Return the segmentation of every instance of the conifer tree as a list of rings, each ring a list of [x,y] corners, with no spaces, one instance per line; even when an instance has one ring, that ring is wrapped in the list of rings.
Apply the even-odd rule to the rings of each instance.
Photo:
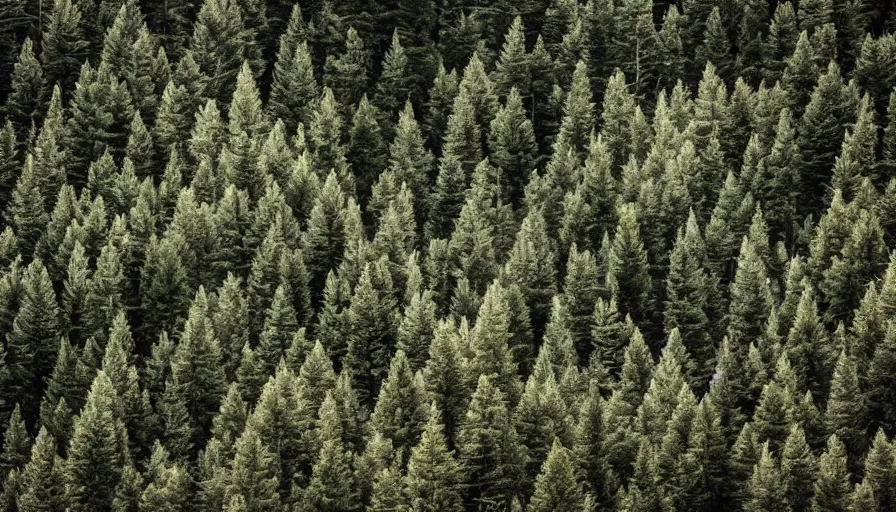
[[[647,255],[640,237],[640,231],[636,214],[636,207],[632,204],[626,204],[619,210],[619,219],[609,256],[608,267],[608,275],[612,275],[615,285],[615,289],[610,288],[619,304],[619,310],[621,314],[630,315],[635,322],[639,323],[645,320],[648,313],[648,293],[652,286],[647,263]]]
[[[457,429],[466,410],[468,397],[470,393],[463,366],[464,361],[458,336],[454,324],[442,319],[433,331],[433,339],[429,348],[429,357],[423,372],[426,389],[441,413],[441,417],[445,427],[445,434],[449,442],[453,447]]]
[[[758,461],[749,480],[748,489],[748,500],[744,506],[744,511],[757,512],[761,510],[770,511],[779,511],[783,512],[789,509],[786,496],[786,489],[778,465],[767,444],[764,444]]]
[[[347,354],[343,363],[346,368],[350,369],[363,402],[371,403],[381,382],[386,377],[389,365],[389,355],[394,347],[398,320],[395,316],[395,301],[393,297],[392,280],[385,263],[385,257],[376,262],[365,265],[347,311],[347,319],[350,326]]]
[[[125,86],[107,65],[102,64],[97,68],[93,68],[88,61],[82,66],[78,81],[78,87],[68,90],[74,90],[69,108],[71,113],[66,125],[67,131],[65,139],[68,158],[67,167],[70,182],[77,189],[86,184],[88,167],[90,163],[97,160],[108,150],[114,158],[121,158],[126,148],[130,123],[133,117],[133,103],[130,94]]]
[[[190,50],[200,71],[210,78],[208,91],[215,91],[214,99],[223,104],[231,98],[236,85],[235,79],[245,61],[251,61],[252,69],[259,70],[263,67],[258,62],[261,57],[259,45],[255,38],[254,29],[247,18],[247,4],[228,0],[204,0],[198,12],[190,41]]]
[[[354,28],[349,28],[345,37],[345,49],[340,55],[336,56],[332,54],[327,56],[324,75],[324,84],[333,90],[335,98],[343,107],[351,110],[350,106],[357,104],[366,89],[368,78],[368,73],[370,56],[363,40]]]
[[[406,495],[412,510],[427,511],[444,511],[453,512],[463,510],[461,495],[462,472],[460,466],[447,446],[438,409],[434,403],[429,408],[429,418],[422,432],[420,440],[411,452],[404,484]]]
[[[29,455],[32,450],[32,441],[26,429],[26,426],[22,416],[20,406],[17,404],[12,411],[3,436],[3,442],[2,453],[0,453],[0,472],[5,480],[13,472],[22,469],[29,460]]]
[[[825,424],[828,433],[842,440],[847,449],[848,454],[854,454],[863,453],[867,445],[865,434],[866,414],[864,400],[861,394],[854,359],[842,351],[837,361],[832,378],[825,417]],[[851,467],[856,469],[857,461],[853,455]]]
[[[419,125],[416,121],[412,105],[408,100],[398,117],[398,122],[395,129],[395,136],[389,147],[388,169],[393,173],[398,184],[404,182],[410,190],[413,201],[415,216],[418,223],[426,216],[430,187],[429,183],[433,172],[433,156],[425,147],[422,133]]]
[[[258,512],[275,509],[280,506],[280,500],[277,491],[278,482],[277,477],[273,470],[273,457],[269,450],[263,445],[256,431],[251,428],[246,428],[236,443],[236,451],[225,492],[224,497],[225,502],[231,502],[235,499],[243,498],[246,505],[244,510],[248,512]]]
[[[579,511],[582,501],[581,485],[576,481],[574,461],[569,457],[569,452],[555,439],[550,452],[535,483],[535,490],[529,504],[528,510],[535,511]]]
[[[696,50],[694,70],[703,70],[708,62],[714,65],[719,76],[725,79],[730,79],[734,73],[734,62],[731,56],[731,44],[725,29],[719,8],[713,7],[705,21],[705,30],[702,35],[702,43]],[[688,20],[696,26],[698,20]]]
[[[23,404],[23,415],[29,425],[35,425],[41,394],[45,387],[44,382],[52,373],[57,355],[59,333],[59,311],[52,285],[46,267],[37,259],[27,267],[22,278],[18,311],[13,320],[11,330],[6,334],[5,362],[8,392]]]
[[[180,341],[172,357],[171,363],[172,391],[182,399],[187,410],[195,434],[194,446],[201,446],[201,440],[206,436],[225,390],[223,370],[220,363],[221,359],[220,348],[209,317],[208,298],[201,286],[190,308]]]
[[[519,489],[526,459],[525,451],[519,441],[505,403],[504,394],[491,381],[486,375],[481,375],[465,417],[462,421],[457,439],[458,459],[467,472],[468,485],[464,497],[465,503],[485,504],[494,503],[508,505]]]
[[[26,512],[35,512],[40,510],[53,511],[59,511],[64,509],[64,488],[62,478],[62,460],[56,454],[56,443],[54,437],[44,429],[39,434],[34,446],[31,450],[29,462],[21,472],[21,490],[18,499],[19,510]]]
[[[12,121],[20,133],[24,133],[31,123],[37,123],[41,116],[44,106],[45,97],[47,90],[44,81],[42,65],[35,56],[33,44],[30,38],[26,38],[12,71],[9,95],[6,100],[3,110],[8,119]]]
[[[307,44],[303,39],[304,30],[301,9],[297,3],[293,9],[286,31],[280,37],[280,45],[275,61],[270,96],[267,109],[273,119],[283,119],[287,133],[293,133],[301,122],[305,127],[310,124],[313,108],[313,104],[318,97],[318,86],[312,65],[312,58]]]
[[[63,473],[66,489],[65,500],[71,510],[88,511],[109,510],[124,467],[130,458],[127,446],[127,434],[119,412],[121,404],[108,377],[100,370],[91,386],[84,408],[74,424],[73,435],[68,448],[68,456]]]
[[[882,430],[878,430],[865,457],[864,466],[864,483],[868,484],[873,494],[875,505],[878,509],[884,510],[892,506],[896,489],[896,477],[893,472],[894,461],[892,445]]]
[[[468,377],[470,384],[481,376],[488,376],[493,385],[499,388],[510,404],[515,404],[519,396],[519,382],[517,376],[517,365],[510,350],[511,333],[510,314],[506,289],[495,281],[488,288],[482,301],[471,336],[470,344],[471,358],[467,366]]]
[[[858,101],[857,95],[854,88],[843,83],[838,66],[832,62],[828,67],[826,72],[819,77],[800,124],[798,143],[804,158],[803,174],[804,182],[808,184],[807,197],[804,207],[809,208],[817,207],[823,192],[818,184],[829,181],[835,157],[843,139],[842,125],[854,121],[853,113]]]
[[[79,68],[87,55],[88,43],[83,32],[81,5],[67,0],[54,0],[52,8],[47,18],[46,27],[41,39],[41,58],[46,84],[51,86],[59,84],[64,91],[73,91]]]
[[[847,455],[843,443],[833,434],[828,440],[826,449],[819,459],[819,471],[814,486],[814,494],[812,502],[812,508],[813,512],[844,510],[848,508],[850,493],[849,474],[847,470]]]

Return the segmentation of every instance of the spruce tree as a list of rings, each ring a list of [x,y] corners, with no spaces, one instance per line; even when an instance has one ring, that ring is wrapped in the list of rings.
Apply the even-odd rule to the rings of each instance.
[[[779,511],[783,512],[789,510],[786,494],[787,490],[781,477],[781,471],[767,444],[764,444],[758,461],[749,480],[748,487],[748,500],[744,506],[744,510],[752,512],[765,511]]]
[[[130,459],[127,444],[127,434],[120,415],[120,399],[116,394],[108,377],[100,370],[92,384],[83,410],[75,421],[73,435],[68,448],[68,456],[63,473],[66,490],[65,499],[69,509],[83,511],[101,511],[110,510],[117,486],[122,476],[123,468]]]
[[[208,90],[216,92],[212,97],[223,104],[232,96],[236,84],[235,80],[244,61],[251,61],[253,69],[260,70],[262,67],[258,61],[261,57],[257,41],[255,39],[254,28],[248,23],[246,5],[230,0],[204,0],[197,14],[190,43],[190,50],[200,71],[211,78]]]
[[[615,286],[611,290],[619,304],[619,310],[621,314],[630,315],[636,323],[641,324],[648,316],[648,293],[652,286],[651,278],[648,272],[647,254],[640,236],[640,230],[637,218],[635,204],[626,204],[619,210],[619,220],[613,240],[608,263],[608,276],[612,276]]]
[[[808,184],[807,199],[804,203],[805,212],[812,208],[817,208],[823,195],[820,183],[829,181],[835,157],[843,139],[842,125],[854,121],[853,113],[858,101],[854,86],[844,85],[838,66],[832,62],[825,73],[820,76],[801,120],[798,141],[804,159],[803,172],[804,182]]]
[[[70,0],[54,0],[52,8],[48,16],[45,29],[41,39],[41,59],[46,83],[50,86],[58,84],[65,91],[73,91],[75,82],[78,77],[78,71],[88,51],[88,44],[83,31],[81,5]]]
[[[555,438],[550,452],[535,483],[535,490],[528,507],[532,511],[573,511],[580,510],[582,499],[581,487],[575,476],[575,462],[571,459],[569,450],[565,449]]]
[[[812,512],[847,510],[850,494],[849,474],[847,468],[847,455],[845,447],[835,434],[828,439],[826,450],[819,459],[819,468],[818,475],[814,484],[814,494],[812,502]]]
[[[424,512],[446,511],[455,512],[462,510],[461,489],[462,476],[461,467],[455,459],[453,452],[448,449],[438,409],[434,403],[429,408],[429,419],[424,428],[419,442],[411,452],[404,484],[406,495],[412,510]]]
[[[519,489],[526,459],[525,451],[519,441],[506,405],[504,395],[491,381],[486,375],[481,375],[465,417],[462,421],[457,439],[458,459],[467,472],[467,486],[464,498],[465,503],[478,504],[494,503],[508,505]]]

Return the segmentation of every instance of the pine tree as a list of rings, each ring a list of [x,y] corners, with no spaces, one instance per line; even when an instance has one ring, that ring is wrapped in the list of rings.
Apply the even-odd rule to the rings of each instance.
[[[339,419],[330,417],[335,414],[335,405],[332,396],[328,395],[321,408],[321,418],[324,423],[321,428],[322,443],[315,462],[310,482],[305,492],[299,510],[308,511],[325,509],[339,512],[356,510],[360,506],[356,481],[352,473],[351,462],[352,455],[346,448],[339,434],[338,425],[331,422]]]
[[[224,498],[225,502],[231,502],[236,498],[240,497],[245,500],[245,512],[258,512],[275,509],[280,506],[280,500],[277,491],[278,481],[273,469],[274,457],[262,443],[256,431],[251,428],[246,428],[236,443],[236,452],[229,476]]]
[[[647,85],[655,80],[658,41],[652,18],[652,9],[649,3],[638,0],[627,0],[614,10],[614,30],[616,36],[613,41],[611,52],[613,62],[620,66],[621,71],[632,80],[635,95],[649,94],[650,90]]]
[[[517,376],[517,365],[510,350],[511,333],[510,314],[506,289],[496,282],[489,286],[482,301],[471,336],[470,345],[471,357],[467,368],[469,383],[473,382],[481,376],[488,376],[489,380],[499,389],[510,404],[515,404],[519,396],[519,382]]]
[[[124,467],[130,458],[127,446],[127,434],[120,415],[120,399],[116,394],[108,377],[101,370],[97,375],[88,394],[85,406],[81,414],[75,421],[73,435],[68,448],[68,457],[63,472],[66,489],[66,502],[70,510],[97,511],[109,510]]]
[[[445,434],[451,446],[455,445],[454,441],[458,427],[467,407],[467,400],[470,393],[468,384],[465,377],[460,343],[454,324],[442,319],[433,331],[433,339],[429,348],[429,358],[423,371],[424,381],[427,391],[436,405],[440,409],[441,417],[445,427]]]
[[[892,506],[896,489],[896,476],[893,472],[893,447],[882,430],[878,430],[872,442],[864,461],[864,476],[863,483],[868,484],[872,491],[875,504],[878,509],[884,510]]]
[[[851,233],[845,241],[839,255],[833,257],[830,268],[824,271],[821,286],[828,304],[827,318],[834,321],[846,318],[858,307],[865,290],[865,284],[881,274],[886,264],[886,248],[879,222],[875,214],[861,211],[852,226]]]
[[[24,134],[27,128],[33,123],[37,123],[45,106],[46,86],[43,75],[43,68],[34,53],[33,44],[29,37],[24,42],[12,72],[9,95],[3,109],[8,119],[12,121],[20,133]]]
[[[422,378],[415,377],[411,370],[406,355],[399,350],[392,359],[387,377],[383,382],[375,408],[370,418],[371,426],[392,442],[394,448],[409,453],[412,447],[418,442],[425,423],[426,411],[426,393]]]
[[[818,314],[813,292],[810,288],[805,288],[802,294],[793,326],[788,334],[785,346],[785,351],[793,365],[799,382],[800,389],[809,389],[821,396],[828,387],[830,371],[835,360],[828,334],[821,323]]]
[[[526,458],[525,451],[520,444],[505,403],[504,395],[491,381],[486,375],[481,375],[458,434],[457,443],[459,461],[467,472],[467,480],[470,484],[465,491],[465,503],[489,504],[494,503],[508,505],[519,488]]]
[[[812,485],[816,476],[817,468],[817,461],[806,441],[805,433],[799,425],[793,424],[781,452],[781,474],[787,489],[787,500],[793,512],[804,512],[810,509],[812,494]]]
[[[201,440],[205,438],[225,391],[223,370],[220,363],[221,359],[220,348],[209,317],[209,304],[204,289],[200,287],[190,308],[180,341],[172,357],[171,364],[171,381],[172,390],[183,402],[187,410],[194,435],[194,446],[201,446]]]
[[[270,96],[267,107],[272,118],[283,120],[288,133],[293,133],[301,122],[305,127],[310,124],[314,101],[318,98],[318,85],[314,75],[311,53],[303,37],[305,31],[301,9],[297,3],[293,8],[286,31],[280,37],[280,45],[275,61]]]
[[[620,313],[631,316],[634,321],[639,324],[647,318],[648,312],[648,293],[652,286],[651,279],[648,273],[647,256],[640,234],[635,205],[626,203],[619,211],[619,219],[609,256],[608,267],[608,276],[612,275],[616,288],[611,290],[618,301]]]
[[[830,390],[825,417],[825,423],[827,432],[841,440],[847,448],[847,452],[851,457],[851,468],[858,468],[856,454],[863,453],[867,446],[865,434],[866,417],[865,404],[860,391],[858,377],[855,365],[855,360],[842,351],[837,361],[831,382]]]
[[[79,68],[87,55],[88,43],[83,32],[81,5],[67,0],[54,0],[41,41],[41,58],[45,79],[45,83],[51,86],[59,84],[63,91],[73,91]]]
[[[858,102],[857,94],[854,88],[843,83],[838,66],[832,62],[828,67],[826,72],[819,77],[801,121],[798,140],[798,145],[802,151],[804,162],[802,174],[805,183],[811,183],[807,191],[807,200],[804,205],[806,210],[817,207],[824,194],[819,183],[829,181],[835,157],[843,139],[842,125],[854,121],[853,113]]]
[[[696,50],[694,70],[704,70],[707,64],[713,64],[719,76],[727,81],[734,76],[734,62],[731,56],[731,44],[727,36],[719,8],[713,7],[705,21],[705,30],[702,36],[702,43]],[[689,20],[690,23],[698,20]]]
[[[363,40],[354,28],[349,28],[346,34],[344,51],[337,56],[328,54],[324,72],[324,84],[332,90],[337,101],[345,108],[352,110],[351,106],[357,104],[366,89],[368,78],[368,73],[370,56]]]
[[[260,49],[255,39],[254,28],[248,21],[246,6],[234,0],[204,0],[197,14],[190,43],[190,50],[200,71],[210,78],[208,91],[217,91],[213,98],[222,104],[231,98],[236,84],[235,79],[245,61],[250,61],[252,69],[259,70],[263,67],[260,63]]]
[[[826,449],[819,459],[819,471],[814,486],[814,494],[812,502],[812,508],[813,512],[841,510],[847,510],[850,493],[849,474],[847,470],[847,454],[845,448],[836,435],[832,435],[828,440]]]
[[[423,367],[429,356],[430,347],[434,338],[434,330],[437,326],[436,306],[432,298],[432,293],[427,289],[422,294],[418,292],[413,295],[410,302],[405,308],[404,315],[397,331],[397,348],[403,351],[407,356],[412,369],[417,370]]]
[[[2,454],[0,454],[0,473],[5,481],[10,474],[23,468],[29,460],[29,455],[32,450],[32,441],[26,429],[26,426],[21,414],[21,407],[17,404],[10,415],[3,438]]]
[[[380,175],[385,165],[383,155],[385,147],[380,127],[376,119],[380,114],[379,110],[368,102],[366,93],[362,98],[354,114],[349,135],[350,139],[347,149],[347,160],[356,176],[356,186],[359,197],[363,201],[368,198],[376,176]]]
[[[551,450],[550,446],[556,438],[569,444],[570,440],[570,427],[566,419],[568,412],[554,376],[550,373],[546,378],[541,377],[542,373],[548,373],[550,369],[546,371],[536,368],[536,372],[529,377],[515,412],[516,429],[522,444],[526,447],[529,455],[526,466],[528,482],[534,480]],[[549,349],[542,348],[542,354],[548,353]]]
[[[78,189],[86,184],[88,165],[102,157],[107,150],[118,160],[122,157],[126,149],[130,123],[133,118],[133,104],[132,99],[124,83],[119,80],[107,65],[101,65],[97,68],[92,67],[88,61],[82,66],[78,81],[78,87],[67,90],[74,90],[69,107],[71,114],[67,122],[66,145],[68,179]]]
[[[27,267],[22,277],[18,311],[15,315],[11,329],[6,336],[5,363],[7,373],[7,392],[22,402],[23,415],[29,425],[34,425],[37,418],[41,394],[45,387],[44,382],[51,374],[56,360],[60,334],[59,311],[52,285],[46,267],[37,259]]]
[[[386,267],[385,257],[374,263],[365,265],[347,311],[347,319],[350,326],[347,354],[343,363],[345,367],[350,369],[363,402],[371,404],[380,384],[387,375],[390,354],[395,344],[397,321],[395,317],[395,305],[391,275]]]
[[[56,443],[54,437],[46,431],[42,429],[30,454],[30,460],[21,472],[21,490],[18,499],[18,507],[22,512],[53,511],[59,511],[64,510],[64,485],[62,479],[62,460],[56,456]]]
[[[749,480],[748,487],[748,500],[744,506],[744,510],[752,512],[765,511],[779,511],[783,512],[789,510],[786,494],[787,490],[781,477],[781,471],[767,444],[764,444],[758,461]]]
[[[712,350],[711,334],[714,331],[707,314],[710,310],[709,300],[713,297],[713,278],[705,268],[706,255],[696,218],[691,211],[685,231],[679,230],[673,251],[670,256],[669,273],[666,283],[665,327],[667,331],[678,327],[684,345],[697,361],[701,375],[709,375],[711,366]]]
[[[405,482],[405,494],[413,510],[424,512],[446,511],[451,512],[463,510],[461,498],[461,487],[462,475],[460,466],[447,446],[438,409],[434,403],[429,408],[429,419],[424,428],[419,442],[411,452]]]
[[[408,100],[399,115],[394,138],[389,147],[388,169],[393,173],[398,184],[404,182],[409,188],[413,201],[415,216],[419,225],[426,216],[430,188],[429,184],[433,171],[433,155],[425,148],[422,132],[415,118],[412,105]]]
[[[535,490],[529,504],[528,510],[535,511],[574,511],[579,510],[583,499],[580,484],[576,481],[575,472],[575,462],[571,459],[569,451],[565,448],[555,439],[550,452],[535,483]]]

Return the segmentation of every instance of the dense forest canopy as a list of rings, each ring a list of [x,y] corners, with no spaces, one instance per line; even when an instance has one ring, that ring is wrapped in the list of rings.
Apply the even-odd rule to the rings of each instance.
[[[685,0],[675,3],[627,0],[0,0],[0,432],[0,512],[314,512],[617,511],[880,512],[896,511],[896,273],[896,7],[888,0]]]

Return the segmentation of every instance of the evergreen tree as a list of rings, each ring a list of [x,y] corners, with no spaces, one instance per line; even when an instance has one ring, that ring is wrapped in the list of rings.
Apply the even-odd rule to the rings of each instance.
[[[365,265],[347,311],[350,334],[348,342],[348,350],[343,363],[346,368],[350,369],[363,402],[371,404],[380,384],[386,376],[389,366],[389,355],[394,347],[398,320],[395,316],[395,302],[393,296],[392,280],[385,263],[385,257],[374,263]]]
[[[748,487],[748,500],[744,506],[744,510],[753,512],[762,510],[769,511],[784,511],[789,510],[786,494],[787,490],[781,477],[781,471],[767,444],[764,444],[758,461],[749,480]]]
[[[225,502],[232,503],[234,499],[242,498],[245,502],[245,511],[258,512],[275,509],[280,506],[280,500],[277,491],[278,481],[273,469],[274,458],[270,452],[262,443],[257,432],[251,428],[246,428],[236,443],[236,453],[234,457],[224,496]]]
[[[260,50],[254,34],[255,29],[248,18],[248,4],[230,0],[204,0],[197,14],[190,43],[190,50],[199,70],[210,78],[208,90],[215,91],[214,99],[223,104],[231,98],[236,84],[236,77],[245,61],[250,61],[252,69],[259,70],[263,67],[258,61],[261,57]]]
[[[798,143],[803,155],[803,182],[808,184],[807,197],[804,206],[807,210],[818,206],[823,193],[819,183],[829,181],[835,157],[843,139],[842,126],[853,121],[855,109],[858,99],[854,88],[843,83],[838,66],[832,62],[828,67],[826,72],[819,77],[801,121],[799,132]]]
[[[73,434],[68,449],[68,456],[63,473],[66,488],[65,501],[70,510],[96,511],[112,510],[111,505],[125,465],[130,461],[127,445],[127,434],[120,415],[120,399],[116,394],[109,379],[104,372],[99,371],[92,385],[83,410],[75,421]]]
[[[814,486],[814,494],[812,502],[812,508],[813,512],[840,510],[846,510],[848,506],[850,493],[849,474],[847,470],[847,456],[845,448],[836,435],[832,435],[828,440],[826,449],[819,459],[819,471]]]
[[[56,454],[56,443],[54,437],[45,430],[42,430],[30,454],[30,460],[21,473],[21,492],[18,498],[19,511],[28,512],[35,512],[40,510],[51,511],[59,511],[64,510],[64,485],[62,479],[62,461]]]
[[[405,493],[412,509],[416,511],[446,511],[450,512],[463,510],[460,485],[462,480],[461,467],[447,447],[438,409],[434,403],[429,408],[429,419],[424,428],[419,443],[411,451],[405,482]]]
[[[526,459],[525,451],[520,443],[505,404],[504,394],[491,381],[486,375],[481,375],[464,419],[461,424],[457,440],[459,460],[467,472],[468,486],[465,493],[464,503],[508,505],[518,490]]]
[[[60,334],[59,311],[52,285],[46,267],[37,259],[27,267],[22,277],[18,311],[13,320],[11,330],[6,334],[5,363],[7,393],[17,401],[22,401],[22,413],[28,425],[35,425],[38,414],[41,395],[45,387],[44,381],[52,374],[56,360]]]
[[[73,91],[75,82],[78,77],[78,71],[88,51],[88,42],[83,31],[81,5],[70,0],[54,0],[52,8],[47,18],[46,26],[41,39],[41,60],[46,84],[52,86],[58,84],[65,91]]]
[[[351,106],[357,104],[363,95],[367,85],[370,56],[363,40],[354,28],[349,28],[346,34],[344,52],[337,56],[332,54],[327,56],[324,75],[324,84],[333,90],[334,96],[339,103],[349,111],[353,110]]]
[[[865,457],[864,466],[864,481],[871,489],[876,508],[884,510],[892,505],[896,488],[896,480],[893,473],[893,447],[882,430],[878,430]]]
[[[502,393],[510,404],[515,404],[519,396],[519,382],[517,376],[517,366],[510,349],[511,334],[510,315],[506,289],[495,281],[487,290],[481,304],[471,336],[470,345],[471,358],[467,366],[468,378],[471,384],[482,376],[487,376]]]
[[[626,204],[619,210],[619,219],[608,260],[608,276],[612,276],[615,287],[610,289],[618,302],[620,313],[631,316],[634,321],[639,324],[645,320],[648,314],[648,293],[652,286],[651,279],[648,272],[647,255],[642,242],[634,204]]]
[[[535,483],[535,490],[529,504],[528,510],[535,511],[572,511],[579,510],[583,499],[580,484],[576,481],[575,472],[575,462],[569,457],[569,452],[555,439],[550,452]]]
[[[44,107],[46,91],[41,63],[37,60],[31,39],[27,38],[24,42],[12,72],[9,95],[3,110],[9,120],[11,120],[18,129],[19,133],[22,133],[40,118]]]

